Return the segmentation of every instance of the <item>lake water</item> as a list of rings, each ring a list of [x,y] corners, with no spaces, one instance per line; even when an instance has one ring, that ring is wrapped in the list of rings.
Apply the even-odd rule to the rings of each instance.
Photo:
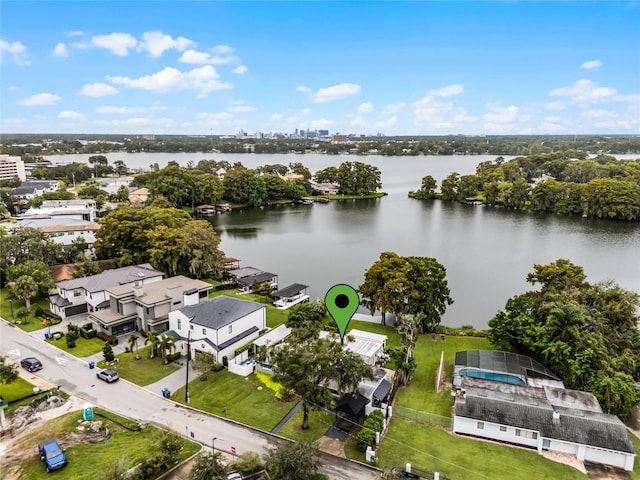
[[[346,283],[357,287],[362,283],[366,269],[385,251],[393,251],[400,255],[434,257],[445,267],[454,304],[448,308],[442,323],[451,326],[472,325],[478,328],[486,328],[488,320],[506,305],[507,298],[533,288],[524,281],[534,264],[545,264],[563,257],[583,267],[590,283],[610,279],[629,290],[640,291],[640,225],[526,212],[517,212],[493,207],[473,206],[437,201],[416,201],[407,197],[407,191],[418,189],[423,176],[431,175],[439,182],[454,170],[462,175],[474,173],[477,163],[496,158],[489,156],[394,157],[366,156],[219,154],[136,154],[116,153],[107,155],[110,162],[121,159],[131,168],[146,169],[156,161],[162,169],[172,159],[185,167],[190,160],[196,163],[201,159],[226,160],[233,164],[238,161],[251,168],[267,164],[301,162],[313,172],[348,161],[360,161],[377,166],[382,172],[383,191],[389,194],[381,199],[334,201],[328,204],[300,205],[285,205],[237,211],[209,219],[222,238],[221,247],[227,255],[240,258],[242,266],[252,266],[278,274],[280,287],[293,283],[308,284],[311,298],[322,297],[335,283]],[[86,161],[89,155],[67,155],[47,158],[59,162]]]

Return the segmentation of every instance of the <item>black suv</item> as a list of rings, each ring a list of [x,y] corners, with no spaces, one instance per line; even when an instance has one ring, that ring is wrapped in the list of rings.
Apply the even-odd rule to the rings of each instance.
[[[42,363],[36,358],[34,357],[29,357],[22,359],[20,363],[22,368],[23,368],[30,372],[35,372],[41,370],[43,367]]]

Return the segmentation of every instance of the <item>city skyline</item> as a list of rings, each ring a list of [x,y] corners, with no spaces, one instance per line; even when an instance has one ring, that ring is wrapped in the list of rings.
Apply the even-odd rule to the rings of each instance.
[[[192,135],[292,132],[298,129],[346,134],[388,135],[640,134],[640,4],[635,2],[140,2],[2,1],[0,127],[3,133],[187,134]]]

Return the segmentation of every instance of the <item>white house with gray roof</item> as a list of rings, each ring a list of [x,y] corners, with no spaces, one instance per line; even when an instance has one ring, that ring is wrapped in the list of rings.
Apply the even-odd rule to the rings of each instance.
[[[537,386],[526,384],[516,384],[463,376],[455,400],[453,422],[453,432],[534,448],[540,453],[544,451],[554,451],[576,455],[579,460],[610,465],[629,471],[633,470],[635,453],[625,426],[616,416],[603,413],[598,401],[591,393],[566,389],[538,382]]]
[[[202,302],[196,305],[190,305],[174,311],[169,314],[169,322],[170,334],[175,338],[177,347],[184,355],[190,347],[192,357],[199,352],[208,352],[214,355],[217,362],[222,363],[225,356],[229,359],[234,357],[234,351],[255,339],[266,329],[266,305],[255,302],[226,296],[221,296]]]
[[[95,275],[67,280],[56,283],[58,293],[48,298],[51,312],[63,318],[87,312],[92,312],[108,308],[110,304],[110,297],[106,291],[110,288],[123,285],[140,286],[161,280],[164,273],[154,269],[149,263],[107,270]]]

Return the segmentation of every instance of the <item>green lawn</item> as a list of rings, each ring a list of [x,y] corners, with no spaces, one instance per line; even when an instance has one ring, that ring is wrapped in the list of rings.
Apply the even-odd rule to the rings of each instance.
[[[311,410],[309,417],[309,429],[303,430],[301,427],[303,419],[303,411],[301,407],[294,415],[277,433],[282,436],[301,442],[313,442],[317,440],[325,434],[335,420],[335,415],[327,412],[321,411]]]
[[[135,353],[127,352],[117,355],[118,362],[113,362],[108,366],[103,360],[97,363],[99,368],[109,368],[118,371],[120,377],[140,386],[148,385],[156,382],[179,369],[180,368],[172,364],[164,365],[162,358],[157,356],[152,359],[148,358],[151,346],[139,348],[140,361],[135,359]]]
[[[0,383],[0,396],[2,396],[7,403],[9,403],[25,397],[29,395],[33,394],[33,387],[35,386],[20,377],[13,382],[9,384]]]
[[[50,421],[42,428],[18,441],[23,450],[30,453],[30,457],[19,464],[22,480],[38,480],[43,478],[65,480],[93,480],[98,475],[105,473],[112,464],[122,461],[127,468],[131,468],[150,455],[158,451],[158,442],[160,430],[152,426],[147,426],[139,431],[131,432],[112,422],[98,416],[94,418],[104,421],[104,426],[108,428],[111,434],[108,440],[96,444],[71,442],[70,437],[75,431],[82,416],[81,412],[73,412]],[[68,464],[63,469],[47,474],[43,462],[37,457],[37,444],[46,438],[56,438],[63,446],[74,443],[66,449]],[[177,461],[182,461],[197,452],[200,448],[199,444],[180,438],[182,448]],[[7,478],[12,470],[5,462],[0,470],[0,478]]]
[[[392,419],[389,426],[389,431],[382,441],[378,451],[378,467],[391,466],[404,466],[408,461],[416,468],[432,471],[437,471],[453,480],[463,479],[468,480],[511,480],[554,479],[570,480],[588,478],[583,473],[571,467],[548,460],[534,451],[500,445],[489,442],[454,436],[443,430],[396,419]]]
[[[104,341],[96,337],[90,339],[86,339],[80,336],[76,341],[76,346],[72,348],[67,347],[66,338],[63,336],[60,340],[53,340],[51,339],[47,340],[48,343],[75,356],[80,358],[89,356],[102,351],[105,343]]]
[[[262,384],[254,374],[244,378],[224,370],[219,372],[208,374],[207,381],[195,380],[189,384],[190,405],[196,408],[249,425],[269,432],[289,411],[296,404],[295,400],[287,402],[279,401],[275,398],[274,392]],[[172,398],[179,402],[184,403],[185,394],[184,386],[173,393]]]
[[[444,349],[445,366],[444,371],[446,381],[451,381],[454,358],[457,351],[482,349],[492,349],[487,339],[478,337],[454,336],[447,336],[443,343],[438,336],[436,341],[433,341],[430,335],[422,335],[418,340],[414,353],[414,357],[418,366],[415,374],[409,386],[401,388],[397,394],[395,404],[401,406],[449,417],[453,403],[453,398],[450,394],[449,388],[445,388],[439,393],[435,393],[435,387],[437,370],[440,360],[441,353]]]
[[[23,330],[29,332],[44,328],[42,324],[43,317],[35,317],[35,309],[39,306],[43,309],[49,309],[49,304],[48,299],[44,298],[34,298],[31,302],[30,314],[24,318],[19,318],[17,315],[19,311],[25,308],[25,301],[20,299],[13,299],[12,303],[9,300],[9,288],[4,288],[0,290],[0,316],[8,321],[16,320],[16,325]],[[12,315],[13,308],[13,317]]]

